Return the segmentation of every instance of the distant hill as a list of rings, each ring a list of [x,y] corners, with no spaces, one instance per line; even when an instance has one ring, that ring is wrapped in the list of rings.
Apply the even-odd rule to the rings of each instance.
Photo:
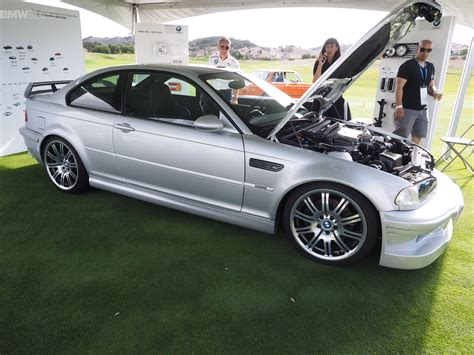
[[[189,51],[196,51],[209,48],[213,48],[213,50],[216,50],[217,42],[220,36],[211,36],[213,37],[208,37],[196,39],[189,42]],[[257,47],[259,46],[248,40],[241,40],[233,38],[230,38],[232,44],[232,48],[237,50],[237,49]]]
[[[133,36],[121,37],[96,37],[90,36],[83,39],[83,44],[88,43],[99,43],[103,45],[107,45],[112,44],[116,45],[121,44],[134,44],[134,38]]]
[[[234,38],[230,38],[232,43],[231,48],[231,54],[238,59],[269,60],[289,60],[315,58],[321,50],[322,46],[307,49],[291,45],[283,45],[276,47],[267,47],[256,44],[248,40],[243,40]],[[189,42],[189,53],[190,57],[206,57],[217,51],[217,41],[220,36],[212,36],[210,37],[199,38]],[[129,45],[134,45],[134,36],[106,38],[91,36],[83,39],[83,43],[87,48],[87,44],[96,43],[104,45],[116,45],[120,44]],[[453,42],[451,56],[465,56],[467,52],[467,46],[454,43]],[[352,45],[348,44],[341,44],[341,50],[343,53]]]
[[[231,54],[238,59],[270,60],[285,59],[301,59],[304,55],[307,59],[313,57],[318,53],[313,49],[305,49],[291,45],[280,46],[276,48],[263,46],[258,45],[248,40],[242,40],[231,37]],[[217,41],[220,36],[213,36],[193,40],[189,42],[189,47],[190,57],[205,57],[217,51]]]

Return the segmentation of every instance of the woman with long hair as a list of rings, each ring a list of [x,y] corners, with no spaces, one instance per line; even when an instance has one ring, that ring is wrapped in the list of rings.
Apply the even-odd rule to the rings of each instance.
[[[334,38],[328,38],[325,42],[317,60],[315,62],[313,69],[313,83],[317,81],[326,70],[341,56],[341,52],[339,42]],[[348,105],[345,101],[342,96],[324,113],[328,116],[345,120],[351,120],[351,113]],[[319,102],[315,99],[312,106],[312,111],[319,111]]]
[[[313,84],[341,55],[340,46],[338,42],[335,38],[328,38],[325,42],[320,53],[318,58],[315,62],[313,69]]]

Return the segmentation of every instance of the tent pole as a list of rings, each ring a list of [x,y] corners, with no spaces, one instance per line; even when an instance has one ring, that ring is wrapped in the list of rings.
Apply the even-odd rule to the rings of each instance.
[[[467,89],[469,85],[471,75],[474,65],[474,57],[473,53],[474,49],[473,47],[474,37],[473,35],[469,48],[463,69],[460,85],[457,94],[449,129],[447,135],[451,137],[456,135],[456,133],[459,121],[461,115]],[[446,153],[448,149],[448,145],[444,144],[442,154]],[[445,154],[445,159],[449,159],[449,154]]]
[[[136,27],[136,23],[139,22],[138,8],[139,6],[138,4],[134,3],[132,9],[132,34],[135,35]]]

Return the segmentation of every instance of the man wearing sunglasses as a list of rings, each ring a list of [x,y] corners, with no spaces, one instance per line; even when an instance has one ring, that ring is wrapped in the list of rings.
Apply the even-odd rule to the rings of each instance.
[[[434,91],[436,90],[434,84],[435,68],[433,64],[427,61],[428,56],[432,51],[432,40],[425,39],[420,42],[417,51],[415,58],[404,62],[400,67],[397,74],[396,97],[395,124],[396,128],[393,133],[406,138],[411,134],[412,141],[416,144],[420,144],[421,139],[426,137],[428,129],[429,118],[428,117],[427,105],[428,95],[438,99],[442,98],[440,93]]]
[[[219,67],[228,67],[237,69],[241,69],[238,60],[231,56],[229,52],[231,43],[230,39],[226,37],[220,37],[217,44],[218,52],[213,54],[209,58],[208,64],[213,65]]]
[[[217,47],[219,51],[210,56],[208,64],[213,65],[219,67],[227,67],[237,69],[241,69],[238,60],[231,56],[229,52],[231,43],[230,39],[226,37],[220,37],[217,43]],[[222,97],[234,104],[238,104],[238,90],[230,89],[227,84],[222,83],[222,86],[219,91]],[[214,88],[219,88],[219,84],[215,84]]]

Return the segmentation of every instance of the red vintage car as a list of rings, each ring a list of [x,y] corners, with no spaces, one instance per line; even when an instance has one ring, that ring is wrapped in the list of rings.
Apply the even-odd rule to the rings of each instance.
[[[307,90],[312,85],[303,83],[303,82],[300,76],[297,72],[290,70],[284,70],[279,69],[275,70],[261,70],[251,73],[255,76],[270,83],[284,92],[293,98],[300,98]],[[263,93],[259,87],[251,85],[243,89],[239,90],[239,95],[244,95],[261,96]]]

